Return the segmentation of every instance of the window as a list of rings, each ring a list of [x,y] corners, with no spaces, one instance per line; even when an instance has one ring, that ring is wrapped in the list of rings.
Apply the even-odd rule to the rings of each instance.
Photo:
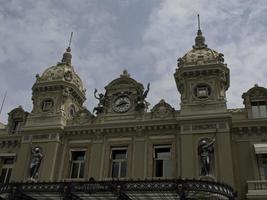
[[[194,92],[196,97],[200,99],[204,99],[209,97],[211,94],[211,88],[206,84],[200,84],[196,86]]]
[[[69,117],[73,118],[76,112],[76,111],[75,107],[72,103],[69,108]]]
[[[258,154],[258,164],[260,176],[261,180],[267,180],[267,154]]]
[[[205,98],[208,97],[208,88],[206,87],[201,87],[197,88],[197,97],[201,98]]]
[[[13,124],[12,131],[12,133],[18,133],[20,130],[22,123],[22,121],[20,120],[15,120]]]
[[[267,105],[266,101],[253,101],[251,102],[252,112],[252,117],[255,118],[267,118],[267,108],[266,104]]]
[[[171,151],[171,146],[169,145],[156,145],[158,146],[154,146],[154,176],[157,177],[171,177],[172,175],[172,170]]]
[[[2,160],[3,163],[0,175],[0,183],[7,183],[9,182],[12,171],[12,169],[14,162],[14,157],[6,157],[2,158]]]
[[[112,148],[111,151],[111,167],[110,171],[111,177],[116,178],[121,178],[126,177],[127,171],[127,148]]]
[[[46,112],[51,110],[53,106],[53,100],[51,99],[47,99],[43,101],[42,106],[42,111]]]
[[[85,157],[85,151],[71,151],[71,161],[70,174],[70,178],[83,178],[84,176]]]

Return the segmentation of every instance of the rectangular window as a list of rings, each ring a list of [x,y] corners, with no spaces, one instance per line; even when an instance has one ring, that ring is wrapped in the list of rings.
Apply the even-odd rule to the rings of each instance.
[[[20,131],[22,123],[22,121],[16,120],[15,120],[13,125],[12,132],[13,133],[18,133]]]
[[[125,148],[112,148],[111,151],[111,167],[110,171],[111,177],[116,178],[121,178],[126,177],[127,173],[127,148],[123,147]]]
[[[198,87],[197,90],[197,97],[200,98],[204,98],[208,97],[208,88],[206,87]]]
[[[171,151],[171,146],[169,145],[156,145],[158,146],[154,146],[154,176],[157,177],[171,177],[172,175],[172,170]]]
[[[72,178],[84,178],[84,174],[85,158],[85,151],[71,151],[71,159],[70,176]]]
[[[267,154],[260,154],[256,155],[258,156],[258,164],[260,176],[261,181],[262,180],[267,180]]]
[[[2,160],[3,163],[0,175],[0,183],[8,183],[10,179],[11,175],[14,162],[14,157],[6,157],[2,158]]]
[[[252,110],[252,117],[255,118],[267,118],[267,107],[266,103],[267,105],[266,101],[253,101],[251,102]]]

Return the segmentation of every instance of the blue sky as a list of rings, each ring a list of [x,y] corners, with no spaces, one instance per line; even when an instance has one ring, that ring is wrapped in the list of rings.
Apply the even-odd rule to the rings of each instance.
[[[75,32],[72,45],[73,65],[83,81],[87,90],[85,106],[91,111],[97,103],[93,96],[94,89],[104,92],[104,87],[111,81],[119,76],[123,70],[127,69],[131,76],[145,85],[150,81],[151,89],[147,99],[151,104],[150,109],[163,98],[176,109],[180,108],[180,96],[177,90],[173,76],[175,71],[177,58],[182,56],[192,48],[197,29],[197,13],[201,15],[201,27],[209,47],[223,53],[231,73],[231,79],[230,88],[227,92],[228,108],[243,107],[241,95],[256,83],[267,88],[267,36],[267,5],[265,0],[248,1],[244,0],[222,1],[194,0],[56,0],[8,0],[10,1],[0,0],[0,101],[8,90],[6,101],[0,119],[3,123],[7,121],[7,112],[20,105],[29,112],[32,108],[31,95],[31,88],[34,83],[36,73],[41,74],[46,68],[59,62],[68,44],[70,32]]]

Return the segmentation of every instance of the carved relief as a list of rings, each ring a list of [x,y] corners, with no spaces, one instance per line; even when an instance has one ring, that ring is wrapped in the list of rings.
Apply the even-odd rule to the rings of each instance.
[[[19,107],[14,109],[9,113],[7,114],[9,115],[8,120],[8,132],[11,133],[15,133],[19,132],[22,126],[26,123],[27,117],[29,113],[25,111],[24,110],[20,105]]]
[[[212,129],[216,129],[217,128],[216,124],[200,124],[196,125],[192,125],[192,130],[203,130]]]
[[[159,103],[155,105],[151,111],[152,117],[153,118],[159,118],[174,117],[174,113],[175,109],[174,108],[169,105],[171,104],[166,103],[164,99],[161,99]]]
[[[263,87],[261,87],[256,84],[255,84],[253,88],[249,89],[246,93],[243,93],[242,97],[244,101],[242,102],[244,103],[246,108],[252,107],[251,106],[251,100],[263,100],[267,101],[267,89]]]
[[[73,124],[79,124],[92,123],[93,119],[93,115],[84,107],[82,109],[75,113],[73,118],[71,122]]]

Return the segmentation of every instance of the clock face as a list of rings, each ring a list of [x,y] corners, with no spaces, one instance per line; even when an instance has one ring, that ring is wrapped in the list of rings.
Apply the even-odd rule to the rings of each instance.
[[[116,98],[113,102],[113,110],[116,112],[123,113],[121,112],[126,112],[130,109],[131,105],[131,101],[128,96],[120,96]]]

